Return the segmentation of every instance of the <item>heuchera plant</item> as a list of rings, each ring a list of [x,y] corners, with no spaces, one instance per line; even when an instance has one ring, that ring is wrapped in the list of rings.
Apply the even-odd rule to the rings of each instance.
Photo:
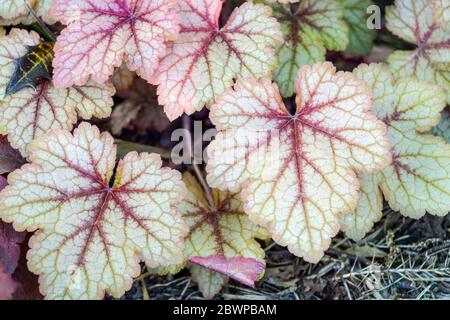
[[[114,183],[110,184],[115,165],[116,151],[112,137],[107,133],[101,134],[97,128],[84,122],[72,133],[62,130],[55,130],[47,136],[34,140],[30,147],[30,163],[8,176],[9,185],[0,195],[0,217],[7,222],[13,222],[16,230],[39,231],[31,238],[28,265],[31,271],[41,275],[40,283],[42,292],[49,298],[93,299],[103,297],[105,291],[118,298],[131,286],[132,277],[140,273],[139,260],[145,260],[147,265],[153,267],[181,262],[181,258],[177,253],[184,249],[183,240],[187,230],[181,216],[173,206],[183,198],[185,188],[179,173],[169,169],[161,169],[161,161],[158,155],[130,153],[116,166]]]
[[[205,298],[213,298],[230,279],[251,287],[265,275],[265,247],[270,239],[310,263],[319,261],[340,229],[355,242],[363,238],[383,215],[384,199],[391,209],[416,220],[426,213],[444,217],[450,210],[450,118],[447,106],[449,101],[450,39],[449,7],[445,0],[397,0],[385,9],[386,28],[379,32],[368,28],[369,9],[374,3],[370,0],[266,0],[244,1],[201,0],[39,0],[19,1],[5,0],[0,3],[0,58],[0,299],[11,299],[23,284],[14,276],[26,254],[28,269],[39,277],[39,289],[46,299],[102,299],[107,294],[118,299],[133,286],[134,278],[144,279],[146,275],[176,273],[186,266]],[[169,136],[179,129],[184,130],[193,162],[179,165],[168,156]],[[386,63],[356,65],[373,59],[371,51],[375,38],[389,47],[413,50],[392,50]],[[209,145],[190,135],[191,120],[204,119],[200,133],[215,128],[218,133]],[[200,146],[208,161],[204,169],[191,150]],[[325,59],[336,56],[336,67]],[[133,150],[163,150],[155,154]]]
[[[420,218],[427,212],[438,216],[446,215],[450,210],[450,146],[442,138],[424,134],[439,122],[441,112],[446,104],[445,94],[441,88],[430,83],[411,78],[404,78],[395,82],[386,65],[374,64],[369,66],[361,65],[353,73],[371,86],[374,94],[374,111],[381,120],[387,125],[390,138],[393,144],[392,152],[393,162],[383,170],[371,176],[362,178],[362,195],[359,205],[354,214],[345,217],[343,227],[349,236],[356,240],[361,239],[364,235],[382,215],[381,190],[392,209],[406,216]]]
[[[214,187],[236,191],[241,190],[245,209],[251,220],[268,228],[276,242],[289,247],[290,251],[308,261],[317,262],[340,227],[339,215],[353,211],[357,203],[359,184],[356,173],[367,173],[384,167],[391,159],[389,142],[385,125],[369,112],[372,107],[370,90],[367,85],[350,73],[337,72],[331,63],[320,63],[313,66],[302,67],[296,80],[296,108],[291,114],[282,101],[278,88],[267,77],[260,80],[252,78],[238,81],[233,89],[222,94],[211,108],[210,118],[220,132],[207,149],[210,157],[207,167],[209,184]],[[257,134],[246,139],[252,132]]]

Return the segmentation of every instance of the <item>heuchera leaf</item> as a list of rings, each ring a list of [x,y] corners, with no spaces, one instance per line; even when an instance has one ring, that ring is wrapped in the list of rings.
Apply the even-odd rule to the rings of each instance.
[[[190,259],[191,262],[225,275],[226,275],[244,284],[253,288],[255,287],[254,282],[259,278],[261,273],[264,272],[265,264],[255,259],[251,258],[235,257],[237,258],[226,258],[223,256],[217,256],[205,257],[197,256]]]
[[[8,175],[9,186],[0,193],[0,218],[7,222],[13,222],[16,230],[37,231],[30,240],[27,258],[30,271],[40,275],[40,289],[47,299],[98,299],[103,297],[105,291],[115,297],[121,297],[132,285],[132,278],[140,273],[139,260],[144,260],[149,267],[167,266],[181,262],[184,248],[183,239],[188,230],[180,214],[174,207],[183,199],[185,188],[179,173],[171,169],[161,168],[162,162],[159,155],[132,152],[119,162],[115,172],[116,148],[109,133],[100,134],[97,127],[83,123],[72,133],[59,129],[33,141],[30,146],[30,164]],[[114,182],[109,183],[114,173]]]
[[[450,113],[448,109],[445,109],[441,114],[441,119],[440,123],[431,130],[431,133],[442,137],[445,139],[446,143],[450,144]]]
[[[17,285],[9,273],[5,272],[4,272],[2,263],[0,261],[0,300],[8,300],[12,299],[14,293],[17,287]]]
[[[180,16],[181,29],[179,38],[168,47],[168,53],[161,62],[157,77],[159,101],[165,107],[165,111],[171,121],[184,113],[190,114],[212,103],[217,96],[233,85],[233,79],[249,76],[257,77],[269,76],[276,63],[274,48],[282,42],[282,35],[278,22],[272,17],[270,8],[260,4],[245,3],[234,11],[223,28],[219,28],[219,18],[223,2],[219,0],[180,0],[177,9]]]
[[[286,39],[282,47],[277,50],[278,66],[274,73],[274,78],[279,85],[282,96],[289,97],[293,95],[295,79],[301,66],[325,60],[326,49],[344,51],[348,44],[348,34],[349,30],[344,18],[344,12],[343,7],[340,1],[316,0],[304,0],[297,4],[291,5],[271,4],[275,16],[282,25],[282,29]]]
[[[374,98],[374,106],[373,110],[387,125],[390,138],[393,144],[393,162],[380,172],[374,174],[373,181],[377,182],[391,208],[406,216],[414,218],[420,218],[427,212],[434,215],[446,215],[450,210],[450,145],[445,143],[442,138],[422,133],[429,130],[439,122],[441,112],[445,106],[445,95],[442,89],[428,82],[418,80],[412,77],[395,81],[386,65],[379,64],[363,65],[354,70],[355,75],[367,82],[373,88]],[[365,215],[366,223],[361,230],[354,230],[348,235],[357,240],[368,231],[368,226],[380,217],[382,208],[381,202],[375,203],[367,210],[367,203],[363,195],[355,216]],[[377,189],[373,185],[368,188],[364,187],[363,192],[373,192]],[[354,224],[345,226],[345,231],[358,227]],[[347,222],[362,218],[354,217],[348,217]]]
[[[450,103],[450,15],[444,12],[449,9],[444,7],[443,2],[439,0],[419,0],[415,1],[405,0],[395,0],[395,6],[386,7],[386,20],[387,27],[390,31],[404,40],[416,45],[418,49],[411,51],[395,51],[388,59],[390,65],[395,77],[403,77],[413,75],[419,79],[433,82],[441,86],[447,93],[447,103]]]
[[[120,135],[125,127],[134,129],[137,134],[144,135],[146,134],[148,129],[154,129],[159,132],[163,131],[170,125],[170,121],[165,114],[162,107],[158,105],[156,89],[145,81],[139,78],[136,78],[130,88],[117,94],[126,100],[114,107],[110,121],[112,133],[115,135]]]
[[[210,118],[220,132],[208,148],[207,180],[212,187],[236,191],[241,188],[245,211],[255,223],[268,227],[275,241],[282,245],[287,245],[290,251],[310,262],[318,261],[340,227],[340,215],[353,211],[357,205],[359,185],[356,173],[364,174],[383,167],[390,162],[390,145],[385,125],[369,112],[372,106],[370,88],[350,73],[337,72],[332,64],[327,62],[301,68],[295,86],[297,108],[293,114],[289,113],[282,101],[277,86],[268,79],[256,80],[252,78],[238,81],[234,89],[223,94],[211,108]]]
[[[89,119],[93,117],[104,118],[110,115],[113,102],[112,97],[115,91],[111,84],[99,86],[91,82],[84,86],[65,89],[57,89],[51,81],[45,81],[38,85],[35,90],[31,88],[25,88],[14,94],[5,96],[5,89],[15,69],[14,60],[23,56],[28,51],[27,46],[34,46],[41,41],[37,33],[13,28],[10,33],[0,41],[0,134],[8,134],[8,139],[13,147],[19,150],[23,156],[28,156],[27,146],[33,139],[42,135],[53,129],[61,128],[71,130],[78,118]]]
[[[35,18],[31,15],[28,8],[24,2],[24,0],[2,0],[0,3],[0,25],[6,25],[29,24],[35,22]],[[38,17],[40,17],[45,23],[52,24],[56,22],[48,15],[48,11],[54,0],[27,0],[30,5],[34,10]]]
[[[187,172],[183,177],[189,191],[187,197],[178,207],[190,228],[190,232],[186,240],[185,259],[207,267],[253,287],[253,282],[261,276],[265,266],[265,252],[254,238],[265,239],[270,238],[270,234],[263,228],[251,222],[245,213],[238,193],[234,193],[213,189],[212,191],[216,207],[212,209],[205,197],[202,189],[194,177]],[[197,271],[193,272],[194,280],[199,283],[199,287],[205,297],[211,298],[222,289],[218,284],[225,281],[222,277],[208,273],[204,269],[205,275],[199,276]],[[242,266],[242,273],[237,272]],[[249,267],[253,265],[253,270]]]
[[[114,67],[119,67],[125,60],[129,70],[133,71],[150,82],[161,57],[166,53],[166,47],[165,42],[175,40],[179,30],[177,16],[174,9],[177,0],[112,0],[108,1],[100,0],[55,0],[50,12],[53,17],[63,23],[68,25],[59,36],[55,45],[54,74],[54,80],[57,87],[66,87],[85,84],[90,78],[99,83],[105,83],[112,74]]]
[[[20,167],[25,161],[21,156],[19,152],[11,147],[7,140],[6,136],[0,136],[0,174],[3,174],[11,172]]]
[[[365,55],[369,53],[372,48],[373,42],[376,36],[376,30],[367,28],[367,19],[370,17],[367,13],[367,8],[374,4],[372,0],[341,0],[344,8],[344,18],[349,27],[349,42],[345,51],[352,54],[356,54]]]

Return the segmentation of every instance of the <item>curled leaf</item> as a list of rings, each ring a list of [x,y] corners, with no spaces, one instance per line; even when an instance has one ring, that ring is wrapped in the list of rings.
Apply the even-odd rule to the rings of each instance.
[[[304,0],[297,4],[291,5],[271,4],[275,16],[280,22],[286,39],[284,43],[277,51],[278,62],[278,66],[274,73],[274,78],[279,86],[282,96],[287,97],[292,96],[294,92],[294,85],[295,79],[301,66],[318,62],[324,60],[327,49],[343,51],[347,47],[348,41],[348,27],[344,19],[344,12],[343,7],[340,1],[316,0]]]
[[[212,187],[236,191],[240,189],[245,209],[252,221],[268,228],[277,243],[287,245],[290,251],[308,261],[317,262],[340,227],[339,216],[353,211],[357,205],[359,185],[356,173],[365,174],[384,167],[390,160],[390,145],[385,125],[370,112],[372,105],[370,90],[365,83],[349,73],[337,72],[331,63],[320,63],[313,66],[302,66],[296,81],[296,109],[292,115],[284,105],[277,87],[268,79],[257,80],[252,78],[238,81],[234,89],[223,94],[212,107],[210,117],[220,132],[208,148],[207,180]]]
[[[450,145],[445,143],[441,137],[437,137],[424,133],[439,122],[441,112],[445,106],[445,95],[442,89],[433,84],[410,77],[395,81],[387,66],[380,64],[372,64],[359,66],[353,73],[366,82],[372,87],[374,95],[374,106],[373,111],[387,124],[389,136],[393,144],[393,160],[390,165],[372,177],[382,191],[391,208],[406,216],[414,218],[420,218],[427,212],[434,215],[444,216],[450,211]],[[378,219],[381,215],[382,208],[380,204],[371,206],[371,210],[367,210],[367,202],[363,196],[355,215],[354,219],[358,219],[358,215],[365,215],[368,224]],[[358,240],[368,229],[364,228],[358,231],[354,230],[348,235]],[[345,230],[351,230],[352,226],[348,225]],[[379,189],[372,185],[371,189]],[[349,217],[347,221],[354,220]]]
[[[282,40],[282,35],[277,21],[271,17],[271,11],[269,7],[259,4],[245,3],[234,11],[223,28],[219,28],[219,18],[223,2],[219,0],[180,0],[177,6],[177,11],[180,16],[181,31],[178,39],[168,47],[168,53],[161,62],[157,77],[159,101],[171,121],[184,113],[191,114],[212,103],[216,97],[227,89],[231,87],[233,80],[248,76],[260,77],[269,75],[275,66],[275,58],[274,49]]]
[[[265,267],[265,264],[255,259],[239,257],[235,258],[226,258],[222,256],[213,256],[211,257],[192,257],[190,260],[191,262],[225,275],[242,283],[253,288],[255,287],[254,282],[259,278]]]
[[[35,22],[35,18],[31,15],[28,8],[24,2],[24,0],[2,0],[0,3],[0,25],[6,25],[29,24]],[[54,0],[26,0],[29,4],[34,10],[38,17],[40,17],[45,23],[52,24],[56,22],[49,16],[48,11]]]
[[[443,5],[445,1],[437,0],[419,0],[415,1],[405,0],[395,0],[395,6],[389,6],[386,10],[386,24],[388,29],[393,33],[404,40],[417,46],[416,50],[410,51],[396,51],[388,57],[388,61],[395,77],[399,78],[407,76],[415,76],[421,80],[430,81],[442,87],[447,93],[447,103],[450,103],[450,15],[446,13],[447,8]]]
[[[179,30],[177,16],[174,10],[177,0],[133,0],[129,1],[115,0],[106,1],[100,0],[55,0],[50,12],[54,18],[68,25],[59,36],[55,45],[54,74],[53,78],[57,87],[61,88],[86,84],[90,78],[98,83],[105,83],[113,73],[114,67],[118,67],[125,61],[129,71],[136,71],[138,75],[147,80],[151,80],[161,58],[166,52],[166,42],[175,40]]]
[[[41,41],[37,33],[24,30],[12,29],[8,36],[4,37],[0,43],[0,133],[7,134],[12,147],[18,149],[24,157],[28,155],[28,144],[34,139],[46,133],[50,130],[59,128],[71,130],[78,118],[89,119],[93,117],[103,118],[111,115],[112,97],[115,91],[111,84],[99,86],[90,82],[84,86],[65,89],[57,89],[52,82],[48,81],[41,82],[35,89],[25,88],[14,94],[5,96],[6,88],[15,69],[14,61],[27,53],[29,46],[35,46]]]
[[[189,191],[187,197],[178,207],[190,229],[190,233],[186,239],[185,259],[210,268],[245,284],[253,286],[253,282],[261,276],[264,271],[265,263],[265,252],[254,238],[265,239],[270,237],[266,230],[251,222],[244,212],[239,194],[213,189],[214,207],[209,204],[200,186],[194,177],[187,172],[183,177]],[[194,280],[198,282],[200,289],[206,298],[211,298],[221,290],[219,284],[225,281],[222,277],[206,272],[205,276],[200,277],[195,269],[193,273]],[[242,267],[241,274],[237,271]],[[252,261],[254,268],[250,269]],[[240,265],[243,260],[244,264]]]
[[[115,297],[119,297],[132,286],[132,278],[140,273],[139,260],[144,260],[149,267],[166,266],[182,262],[183,240],[187,230],[179,212],[174,208],[184,195],[185,189],[180,174],[173,170],[161,167],[162,163],[160,155],[132,152],[119,162],[115,171],[116,148],[109,133],[100,134],[97,128],[83,122],[72,134],[64,130],[54,130],[49,134],[33,141],[30,146],[30,157],[31,163],[8,175],[9,186],[0,193],[0,218],[7,222],[13,222],[16,230],[37,231],[30,240],[27,258],[29,270],[40,276],[40,289],[47,299],[101,299],[106,292]],[[114,182],[110,183],[114,174]]]

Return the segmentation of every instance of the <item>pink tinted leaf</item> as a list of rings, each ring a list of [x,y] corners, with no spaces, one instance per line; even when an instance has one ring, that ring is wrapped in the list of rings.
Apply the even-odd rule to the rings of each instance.
[[[13,171],[19,167],[24,164],[24,160],[18,151],[12,148],[8,142],[6,136],[0,136],[0,174],[8,173]],[[1,189],[1,183],[0,186]]]
[[[257,281],[263,271],[265,266],[262,262],[252,258],[237,257],[233,258],[226,258],[223,256],[212,256],[206,257],[196,256],[190,258],[190,262],[223,274],[235,280],[253,288],[255,287],[255,281]]]
[[[371,113],[372,98],[369,86],[348,72],[337,72],[333,65],[328,62],[301,67],[295,85],[297,109],[289,112],[282,99],[278,87],[268,79],[239,79],[233,90],[229,90],[219,97],[211,109],[210,118],[220,132],[208,148],[207,178],[209,186],[234,191],[241,191],[245,211],[252,221],[268,228],[277,244],[288,246],[290,251],[310,262],[318,262],[340,228],[340,217],[353,211],[357,204],[360,185],[356,175],[382,169],[391,162],[390,143],[386,126]]]
[[[131,0],[127,1],[117,0],[106,1],[102,0],[55,0],[50,12],[53,17],[63,23],[68,25],[58,38],[55,46],[54,73],[53,78],[57,87],[69,87],[75,85],[83,85],[91,78],[96,82],[104,84],[113,73],[114,67],[118,67],[125,61],[130,71],[136,71],[138,75],[147,80],[151,79],[161,57],[166,51],[166,42],[174,40],[179,32],[177,16],[174,9],[177,0]]]
[[[171,121],[184,113],[190,114],[213,102],[216,97],[230,87],[235,79],[247,76],[261,77],[270,75],[276,63],[275,48],[283,41],[279,23],[271,15],[271,9],[261,4],[245,3],[234,11],[223,28],[219,27],[219,18],[223,2],[219,0],[181,0],[176,8],[180,15],[180,34],[176,41],[168,47],[168,53],[161,62],[157,75],[159,102],[165,107],[165,111]]]

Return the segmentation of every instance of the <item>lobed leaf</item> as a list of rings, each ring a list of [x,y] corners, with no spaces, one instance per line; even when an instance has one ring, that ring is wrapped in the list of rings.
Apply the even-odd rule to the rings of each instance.
[[[31,15],[28,8],[24,2],[24,0],[2,0],[0,3],[0,25],[6,25],[29,24],[35,22],[35,18]],[[50,24],[54,24],[56,22],[49,16],[48,12],[54,0],[27,0],[30,5],[34,10],[38,17],[39,17],[46,23]]]
[[[177,15],[173,9],[178,0],[132,0],[128,1],[116,0],[107,1],[99,0],[55,0],[50,12],[54,18],[67,25],[58,38],[55,45],[54,74],[53,78],[57,87],[61,88],[86,84],[90,78],[98,83],[105,83],[112,74],[114,67],[118,67],[125,61],[129,71],[136,71],[138,75],[147,80],[151,80],[161,58],[166,52],[166,42],[175,40],[179,31]]]
[[[420,218],[427,212],[434,215],[444,216],[450,211],[450,145],[445,143],[442,138],[424,134],[439,122],[441,112],[445,106],[445,95],[442,89],[433,84],[410,77],[395,81],[386,65],[379,64],[361,65],[353,73],[369,84],[374,92],[374,106],[373,110],[386,124],[388,128],[388,133],[393,144],[393,160],[391,164],[381,171],[373,175],[372,179],[376,181],[384,196],[392,209],[406,216],[414,218]],[[366,210],[367,204],[363,195],[354,218],[347,218],[348,222],[363,215],[367,222],[366,226],[375,221],[381,216],[382,205],[372,205],[371,210]],[[369,227],[358,230],[353,230],[347,234],[356,240],[360,240]],[[354,226],[347,225],[344,230],[350,231]],[[368,190],[376,188],[372,185]]]
[[[296,5],[271,4],[275,17],[280,21],[285,38],[285,43],[277,50],[278,66],[274,73],[274,78],[278,84],[283,97],[291,97],[294,93],[294,85],[295,79],[301,66],[311,64],[325,60],[326,49],[344,51],[348,44],[348,35],[349,29],[344,19],[344,12],[342,3],[339,1],[317,0],[305,0]]]
[[[418,79],[430,81],[442,87],[447,93],[447,103],[450,103],[450,15],[445,13],[446,8],[441,0],[419,0],[415,1],[405,0],[395,0],[395,6],[387,6],[386,13],[387,28],[393,33],[404,40],[417,46],[416,50],[408,51],[396,51],[388,57],[388,61],[395,77],[398,78],[409,76],[416,76]]]
[[[269,76],[276,63],[274,48],[282,42],[282,36],[278,22],[272,17],[270,8],[260,4],[245,3],[234,11],[223,28],[218,27],[223,0],[180,0],[176,8],[180,16],[181,31],[178,39],[168,47],[168,52],[161,62],[157,76],[159,103],[165,107],[165,111],[170,121],[185,113],[190,114],[203,108],[205,104],[209,106],[216,98],[220,94],[232,86],[233,80],[248,76],[258,77]]]
[[[249,285],[253,286],[253,282],[261,276],[264,271],[265,261],[265,252],[254,238],[264,239],[271,238],[265,229],[251,222],[244,212],[239,194],[212,189],[215,205],[214,209],[209,204],[200,186],[194,177],[187,172],[183,177],[189,191],[187,197],[178,207],[190,229],[189,233],[186,239],[185,260],[199,264]],[[190,266],[194,281],[198,282],[200,290],[206,298],[211,298],[219,292],[226,278],[204,270],[205,274],[200,277],[198,267]],[[244,268],[240,274],[237,269],[252,265],[253,260],[253,267]]]
[[[238,81],[234,88],[221,95],[211,109],[210,118],[220,132],[208,148],[207,180],[212,187],[237,191],[242,188],[241,193],[245,209],[252,221],[267,227],[277,243],[288,246],[290,251],[308,261],[317,262],[340,227],[339,216],[353,211],[357,205],[359,185],[356,173],[365,174],[384,167],[390,160],[390,145],[385,125],[369,112],[372,106],[371,93],[367,85],[350,73],[337,72],[331,63],[319,63],[313,66],[302,66],[295,83],[297,109],[291,114],[283,103],[277,87],[268,79],[257,80],[252,78]]]
[[[132,152],[119,162],[115,171],[116,148],[109,133],[100,134],[98,128],[83,122],[72,134],[64,130],[54,130],[47,135],[33,141],[30,146],[30,159],[31,163],[8,175],[9,186],[0,193],[0,218],[7,222],[13,222],[15,230],[37,231],[30,240],[27,258],[29,270],[40,276],[40,289],[47,299],[101,299],[106,292],[115,297],[121,297],[132,285],[132,278],[140,273],[139,260],[143,260],[150,267],[165,266],[182,262],[183,242],[187,229],[178,211],[174,208],[183,198],[185,190],[180,174],[173,170],[161,167],[162,163],[159,155]]]
[[[12,147],[18,149],[23,156],[28,156],[28,144],[34,139],[46,133],[50,130],[59,128],[71,130],[78,118],[89,119],[93,117],[104,118],[110,115],[113,102],[112,97],[115,91],[111,84],[100,86],[90,82],[83,86],[64,89],[55,88],[54,83],[47,81],[42,82],[35,88],[25,88],[14,94],[5,96],[6,87],[15,69],[15,60],[26,54],[28,46],[33,46],[42,41],[36,32],[17,29],[12,29],[8,36],[4,37],[0,43],[0,134],[7,134]]]

